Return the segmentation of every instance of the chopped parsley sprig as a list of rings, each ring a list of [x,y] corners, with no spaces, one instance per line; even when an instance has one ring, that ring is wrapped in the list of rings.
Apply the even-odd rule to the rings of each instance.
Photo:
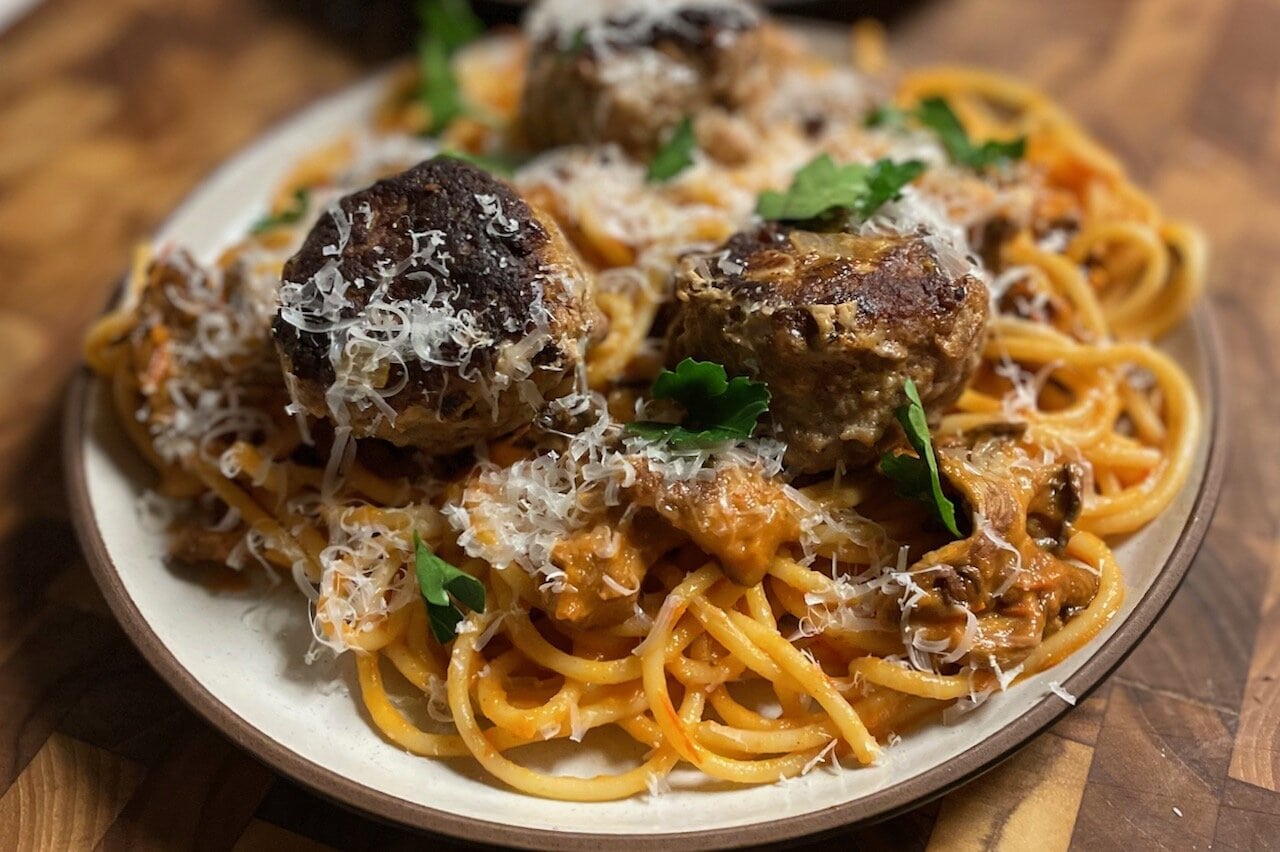
[[[588,49],[588,34],[586,26],[579,27],[574,31],[567,47],[561,51],[567,56],[575,56],[583,54]]]
[[[876,105],[866,116],[864,120],[864,125],[869,128],[890,127],[899,127],[904,126],[912,113],[890,103]]]
[[[904,110],[892,105],[877,106],[867,116],[864,123],[869,127],[902,127],[912,120],[935,132],[952,162],[980,171],[1021,159],[1025,155],[1026,137],[1020,137],[1009,140],[989,140],[979,143],[973,141],[946,100],[935,96],[923,99],[915,110]]]
[[[456,635],[457,627],[464,615],[458,604],[476,612],[483,612],[486,602],[485,588],[479,580],[445,561],[430,550],[415,531],[414,537],[415,567],[420,591],[426,604],[431,631],[438,642],[443,645],[453,640]]]
[[[418,15],[422,27],[417,49],[420,81],[416,99],[427,108],[431,120],[425,134],[435,136],[442,132],[452,121],[467,111],[453,66],[453,56],[462,47],[477,37],[483,30],[483,23],[475,16],[466,0],[421,0],[418,5]]]
[[[963,537],[958,521],[955,504],[944,493],[936,456],[933,448],[925,412],[916,384],[908,378],[904,387],[909,402],[894,412],[917,456],[885,454],[880,461],[880,471],[894,482],[899,496],[919,500],[927,505],[935,516],[956,539]]]
[[[771,396],[765,384],[742,377],[729,378],[724,367],[720,364],[685,358],[674,371],[664,370],[653,384],[651,394],[654,399],[675,401],[684,408],[686,415],[681,424],[645,421],[628,424],[626,433],[665,443],[678,449],[711,447],[724,442],[749,438],[757,425],[759,417],[767,411]]]
[[[916,113],[918,120],[936,133],[953,162],[978,170],[1021,159],[1025,153],[1026,139],[1022,137],[1007,141],[989,140],[978,144],[972,141],[948,103],[940,97],[931,97],[922,101]]]
[[[855,164],[839,166],[828,154],[821,154],[795,174],[791,187],[784,192],[766,191],[758,198],[757,213],[766,220],[804,222],[843,212],[851,213],[864,220],[871,217],[884,204],[899,197],[903,188],[924,171],[924,163],[914,160],[897,163],[885,158],[869,165]]]
[[[657,183],[669,181],[678,175],[694,163],[694,153],[697,148],[697,140],[692,117],[686,116],[677,126],[670,137],[657,152],[649,164],[647,175],[648,182]]]
[[[251,228],[251,234],[258,235],[273,230],[279,227],[296,223],[304,217],[310,204],[310,191],[306,188],[299,188],[294,191],[291,203],[288,207],[259,219]]]
[[[510,178],[514,176],[516,170],[527,162],[529,158],[504,152],[498,152],[483,154],[478,154],[452,149],[445,149],[440,152],[439,156],[458,160],[469,163],[493,175],[506,178]]]

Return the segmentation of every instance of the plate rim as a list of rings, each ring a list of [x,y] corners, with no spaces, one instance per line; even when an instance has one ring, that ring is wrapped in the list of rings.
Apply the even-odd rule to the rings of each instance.
[[[232,710],[187,670],[161,641],[126,590],[115,561],[104,543],[90,499],[85,457],[89,394],[96,377],[83,364],[70,381],[62,418],[62,457],[73,526],[85,559],[116,620],[143,657],[187,706],[241,749],[326,799],[374,818],[467,841],[533,848],[596,850],[601,843],[625,842],[641,849],[684,849],[727,848],[821,836],[857,824],[884,820],[939,797],[1002,763],[1073,708],[1049,694],[1002,730],[976,742],[950,760],[903,781],[831,807],[800,815],[737,826],[653,834],[603,834],[531,828],[469,817],[413,803],[317,764],[279,743]],[[1208,532],[1226,474],[1228,408],[1223,375],[1223,350],[1212,303],[1203,296],[1187,321],[1204,364],[1205,387],[1201,403],[1208,432],[1204,469],[1185,524],[1150,588],[1131,613],[1063,685],[1081,699],[1096,689],[1132,652],[1160,618],[1185,577]],[[174,209],[175,214],[256,142],[249,142],[199,180]],[[255,139],[262,140],[300,116],[299,112],[264,129]],[[348,90],[343,86],[310,108]]]

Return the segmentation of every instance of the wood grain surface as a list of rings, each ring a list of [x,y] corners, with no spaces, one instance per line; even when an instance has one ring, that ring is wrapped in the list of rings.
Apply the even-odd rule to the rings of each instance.
[[[450,848],[452,843],[377,824],[320,799],[272,773],[194,717],[136,654],[108,613],[73,539],[58,456],[59,408],[67,379],[78,368],[80,335],[105,302],[131,250],[209,170],[290,111],[369,72],[397,39],[351,39],[352,5],[246,0],[48,0],[0,36],[0,596],[0,848],[398,849]],[[1019,73],[1067,103],[1175,214],[1204,223],[1214,244],[1210,299],[1227,340],[1233,455],[1220,510],[1198,561],[1161,622],[1126,663],[1097,693],[1007,763],[941,800],[880,825],[848,831],[838,845],[856,849],[1262,849],[1280,846],[1280,374],[1280,2],[1269,0],[1075,0],[1065,3],[982,0],[935,0],[891,15],[895,54],[905,62],[966,61]]]

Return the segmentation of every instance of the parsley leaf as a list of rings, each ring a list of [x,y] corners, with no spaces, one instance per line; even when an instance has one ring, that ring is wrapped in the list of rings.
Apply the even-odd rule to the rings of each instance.
[[[527,158],[505,153],[477,154],[449,149],[440,152],[439,156],[454,159],[470,163],[492,174],[502,177],[509,178],[514,176],[515,170],[526,163]]]
[[[757,211],[761,217],[770,220],[787,220],[802,221],[816,218],[829,210],[850,206],[863,184],[865,167],[860,165],[838,167],[829,155],[823,154],[814,159],[795,174],[791,188],[786,192],[766,191],[758,198]]]
[[[426,129],[426,135],[437,136],[455,119],[464,113],[464,107],[449,54],[441,41],[428,37],[420,41],[418,52],[419,70],[421,80],[417,98],[428,110],[430,123]]]
[[[1026,137],[1003,141],[991,140],[978,144],[974,143],[947,102],[939,97],[925,98],[915,110],[904,110],[891,104],[876,105],[864,119],[864,126],[871,128],[904,128],[911,119],[935,132],[953,162],[978,170],[1020,159],[1025,155]]]
[[[251,234],[258,235],[282,226],[296,223],[306,214],[310,200],[310,191],[306,188],[299,188],[294,191],[292,203],[289,207],[261,218],[251,227]]]
[[[878,104],[864,117],[864,126],[869,128],[886,127],[902,127],[910,116],[909,112],[891,104]]]
[[[882,159],[870,165],[856,164],[838,166],[829,155],[823,153],[796,173],[791,188],[785,192],[766,191],[758,198],[757,213],[764,219],[778,221],[809,221],[833,212],[850,211],[863,219],[869,218],[885,203],[898,197],[903,187],[924,171],[924,164],[915,160],[898,163]]]
[[[897,163],[882,158],[868,168],[865,189],[853,205],[854,212],[863,220],[870,218],[884,204],[899,197],[902,189],[925,170],[925,166],[922,162],[913,160]]]
[[[955,504],[944,493],[936,457],[933,449],[924,408],[914,381],[908,378],[904,387],[909,403],[898,408],[895,414],[917,456],[886,454],[881,458],[880,471],[894,482],[899,496],[920,500],[930,506],[934,514],[955,538],[962,538],[957,517]]]
[[[475,39],[484,32],[484,24],[471,9],[467,0],[421,0],[418,5],[418,12],[420,21],[426,34],[442,43],[450,55]]]
[[[422,29],[418,42],[419,86],[417,98],[428,110],[430,117],[427,135],[437,135],[466,110],[452,63],[453,53],[483,32],[483,24],[474,14],[465,0],[422,0],[417,7]]]
[[[574,32],[567,48],[562,51],[566,56],[575,56],[584,53],[588,47],[588,36],[586,27],[579,27]]]
[[[723,442],[749,438],[756,427],[759,417],[767,411],[770,395],[765,384],[742,377],[728,378],[725,368],[719,364],[685,358],[674,371],[664,370],[654,383],[651,393],[654,399],[669,399],[677,402],[685,409],[686,417],[680,425],[647,421],[628,424],[626,433],[655,441],[661,441],[678,448],[707,448]]]
[[[922,101],[915,114],[920,123],[934,131],[954,162],[978,170],[1020,159],[1025,153],[1026,137],[1003,141],[989,140],[979,145],[972,141],[957,117],[945,100],[939,97],[931,97]]]
[[[687,115],[677,126],[671,136],[656,153],[648,166],[647,179],[649,183],[669,181],[693,164],[697,141],[692,118]]]
[[[446,644],[454,638],[457,626],[464,616],[454,599],[473,611],[482,612],[485,607],[485,589],[479,580],[446,562],[429,549],[415,531],[414,537],[415,567],[420,591],[426,603],[432,634],[441,645]]]

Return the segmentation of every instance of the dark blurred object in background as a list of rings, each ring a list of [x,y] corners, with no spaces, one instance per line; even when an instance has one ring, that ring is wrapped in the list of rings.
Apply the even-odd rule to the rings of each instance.
[[[292,15],[325,32],[340,44],[365,60],[380,61],[406,52],[412,47],[417,28],[413,0],[261,0],[266,4]],[[776,0],[766,3],[776,14],[807,16],[836,21],[852,22],[861,18],[872,17],[888,22],[904,16],[922,4],[925,0]],[[472,7],[489,25],[518,23],[527,3],[520,0],[472,0]]]

